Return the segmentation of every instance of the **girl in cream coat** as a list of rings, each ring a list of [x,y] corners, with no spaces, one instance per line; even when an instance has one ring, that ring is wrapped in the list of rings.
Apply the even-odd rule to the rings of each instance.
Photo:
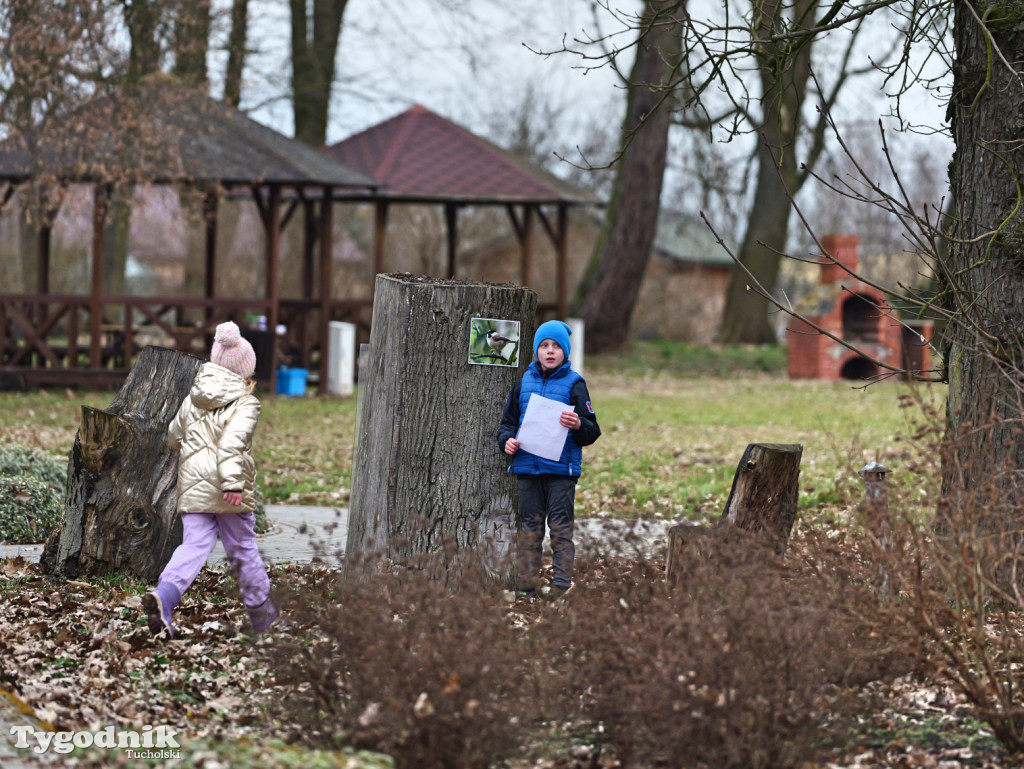
[[[141,599],[151,633],[175,636],[171,613],[206,562],[220,536],[255,632],[265,632],[280,614],[271,601],[269,579],[255,540],[256,470],[250,449],[260,412],[260,401],[253,395],[255,356],[251,345],[242,337],[236,324],[229,322],[217,326],[210,363],[203,364],[169,428],[168,445],[180,453],[177,487],[177,510],[182,516],[183,540],[162,572],[157,586]]]

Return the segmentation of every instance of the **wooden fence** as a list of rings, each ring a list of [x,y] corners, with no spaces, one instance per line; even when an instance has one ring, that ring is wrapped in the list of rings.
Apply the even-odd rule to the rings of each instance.
[[[235,321],[258,350],[258,380],[270,381],[279,360],[311,371],[311,382],[317,382],[321,367],[324,328],[322,301],[313,299],[283,299],[278,302],[276,322],[287,330],[279,336],[272,327],[263,330],[255,327],[252,319],[262,316],[272,325],[272,303],[263,299],[202,299],[171,297],[105,296],[98,300],[87,294],[0,294],[0,386],[53,385],[120,386],[144,346],[155,345],[207,356],[215,327],[226,320]],[[368,339],[373,300],[357,300],[331,300],[327,305],[328,319],[356,324],[360,338]]]

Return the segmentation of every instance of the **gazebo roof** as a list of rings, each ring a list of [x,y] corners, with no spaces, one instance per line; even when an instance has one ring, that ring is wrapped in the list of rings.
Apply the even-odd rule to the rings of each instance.
[[[599,204],[598,198],[563,182],[547,172],[534,168],[479,136],[417,104],[401,114],[325,148],[324,152],[331,158],[347,165],[370,177],[379,185],[376,196],[400,202],[460,202],[472,204],[521,203],[554,204]]]
[[[126,181],[142,183],[214,182],[228,184],[324,185],[373,189],[376,185],[370,177],[324,156],[319,150],[255,122],[236,109],[185,86],[171,76],[160,74],[145,79],[136,87],[105,94],[40,128],[32,138],[38,152],[30,153],[28,138],[20,133],[0,143],[0,179],[19,181],[42,174],[66,181]]]

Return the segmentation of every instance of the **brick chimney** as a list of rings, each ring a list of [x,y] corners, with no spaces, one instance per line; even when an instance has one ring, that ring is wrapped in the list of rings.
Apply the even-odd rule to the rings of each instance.
[[[839,282],[845,279],[851,279],[848,273],[840,265],[844,266],[852,272],[856,272],[858,268],[858,236],[846,234],[832,234],[821,237],[821,243],[824,251],[833,258],[830,260],[827,255],[821,257],[822,268],[820,280],[822,285],[828,285]],[[839,264],[833,263],[833,259]]]

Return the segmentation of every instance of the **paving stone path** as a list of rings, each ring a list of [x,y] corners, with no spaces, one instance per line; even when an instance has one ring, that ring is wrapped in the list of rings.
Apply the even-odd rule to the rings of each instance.
[[[259,546],[265,560],[274,564],[287,562],[302,563],[318,558],[328,563],[338,563],[344,552],[348,528],[348,509],[341,508],[283,505],[270,505],[266,509],[270,530],[259,537]],[[667,531],[673,522],[630,521],[592,518],[576,520],[577,553],[594,549],[632,553],[638,550],[648,557],[665,546]],[[44,546],[37,545],[0,545],[0,558],[20,556],[31,562],[38,562]],[[215,565],[224,561],[224,551],[219,541],[209,561]]]

